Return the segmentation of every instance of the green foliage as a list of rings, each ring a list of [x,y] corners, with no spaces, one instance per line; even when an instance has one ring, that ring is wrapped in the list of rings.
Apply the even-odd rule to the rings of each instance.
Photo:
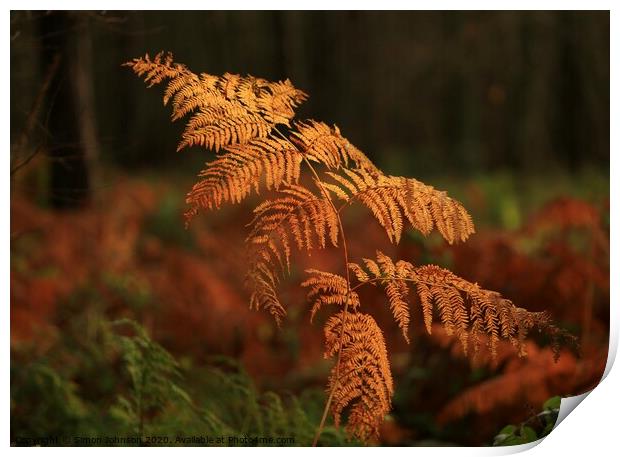
[[[18,437],[38,437],[58,435],[66,433],[77,434],[85,430],[84,421],[91,412],[76,392],[76,385],[64,377],[45,362],[35,362],[23,364],[13,363],[11,367],[11,421],[12,443],[14,438],[13,433],[19,431]]]
[[[286,444],[306,446],[310,444],[314,436],[316,423],[320,419],[321,407],[324,397],[309,396],[307,391],[299,397],[289,394],[281,396],[273,392],[258,393],[247,373],[233,360],[220,358],[215,366],[205,367],[201,373],[204,382],[203,387],[208,394],[204,397],[202,414],[206,424],[205,433],[209,435],[220,435],[238,437],[250,436],[267,437],[291,437],[295,442]],[[345,445],[345,435],[341,430],[334,427],[326,427],[320,441],[320,445]],[[234,442],[225,444],[239,445],[244,443]]]
[[[122,445],[177,446],[191,445],[224,446],[305,446],[310,445],[325,395],[314,395],[305,390],[300,396],[259,391],[247,373],[233,359],[217,358],[206,364],[194,365],[188,360],[178,361],[158,343],[152,340],[144,328],[134,321],[125,318],[109,323],[103,316],[104,305],[94,291],[84,291],[79,295],[90,304],[81,313],[72,307],[73,299],[66,305],[75,312],[73,321],[68,322],[60,340],[43,356],[31,353],[26,347],[11,353],[11,442],[20,445],[93,445],[110,444],[95,441],[104,437],[133,437],[136,441]],[[326,445],[353,444],[346,441],[344,431],[327,426],[319,444]],[[60,437],[60,442],[33,441],[50,435]],[[95,438],[93,442],[73,442],[75,436]]]
[[[130,392],[129,396],[120,395],[116,404],[111,409],[111,415],[130,426],[140,437],[145,435],[145,416],[153,416],[159,413],[170,403],[183,402],[191,404],[189,396],[178,384],[181,378],[178,364],[172,356],[163,348],[149,338],[145,330],[133,321],[125,319],[113,322],[113,326],[129,326],[136,335],[130,336],[117,335],[117,341],[120,347],[125,367],[130,379]]]
[[[506,446],[524,444],[540,439],[548,435],[553,429],[557,421],[561,400],[558,395],[547,400],[543,405],[543,411],[529,418],[518,426],[512,425],[507,425],[495,436],[493,446]]]

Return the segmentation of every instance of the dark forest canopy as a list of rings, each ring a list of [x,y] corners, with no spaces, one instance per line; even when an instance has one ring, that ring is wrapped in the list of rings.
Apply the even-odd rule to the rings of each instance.
[[[94,121],[79,128],[90,130],[90,149],[95,148],[100,161],[123,166],[156,167],[178,162],[174,141],[181,126],[169,125],[158,98],[146,91],[119,65],[133,56],[167,50],[194,69],[218,75],[228,71],[274,79],[287,79],[313,96],[300,110],[301,117],[324,119],[337,124],[350,140],[388,170],[425,174],[482,172],[498,169],[544,172],[552,167],[573,170],[586,165],[609,167],[609,12],[381,12],[228,11],[53,12],[11,12],[11,129],[13,145],[24,128],[32,105],[48,71],[49,56],[45,49],[51,38],[62,35],[68,60],[87,81],[86,104],[80,105]],[[40,26],[44,14],[56,16],[57,31]],[[188,160],[205,159],[203,151],[190,153]],[[35,128],[35,135],[43,135],[45,125]]]

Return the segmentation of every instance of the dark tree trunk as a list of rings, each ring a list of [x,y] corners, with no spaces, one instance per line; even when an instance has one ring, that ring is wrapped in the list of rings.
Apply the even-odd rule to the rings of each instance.
[[[47,109],[45,122],[48,130],[46,144],[50,162],[50,203],[54,208],[69,209],[82,206],[89,198],[90,190],[86,151],[81,137],[76,78],[77,48],[79,37],[77,31],[77,19],[74,13],[61,11],[42,13],[39,19],[42,67],[47,68],[57,55],[60,59],[59,67],[55,74],[47,95]]]

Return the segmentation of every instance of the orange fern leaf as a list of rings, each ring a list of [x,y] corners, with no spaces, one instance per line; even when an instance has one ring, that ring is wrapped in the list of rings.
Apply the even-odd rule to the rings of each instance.
[[[349,290],[348,283],[346,279],[338,275],[313,269],[309,269],[305,272],[310,275],[310,278],[303,282],[300,286],[310,288],[308,294],[308,299],[313,302],[311,313],[311,321],[323,305],[329,305],[333,304],[343,306],[343,307],[348,303],[351,310],[355,310],[360,306],[359,298],[357,293]]]
[[[143,77],[150,86],[169,80],[163,99],[165,104],[172,100],[172,119],[177,120],[193,113],[186,126],[177,149],[199,145],[217,151],[228,145],[243,144],[255,138],[266,138],[276,124],[290,125],[290,120],[294,115],[294,109],[308,97],[305,93],[295,88],[289,81],[271,82],[263,79],[227,73],[220,77],[203,73],[199,75],[192,72],[184,65],[173,62],[172,54],[159,53],[152,61],[149,56],[138,58],[126,63],[139,76]]]
[[[363,259],[370,273],[369,275],[360,265],[353,263],[349,263],[349,268],[356,276],[358,280],[362,283],[370,281],[372,277],[384,286],[393,316],[402,332],[405,339],[409,344],[408,328],[409,330],[410,313],[408,301],[409,289],[406,281],[398,278],[406,277],[410,264],[401,260],[395,264],[391,258],[377,250],[377,263],[370,259]]]
[[[344,169],[342,174],[326,172],[337,184],[327,188],[346,202],[359,201],[370,209],[375,217],[386,231],[390,241],[398,243],[402,234],[404,217],[408,220],[413,227],[427,236],[435,226],[450,244],[456,241],[465,241],[475,230],[470,216],[459,202],[447,196],[445,192],[439,191],[412,178],[389,176],[363,169],[352,170]],[[338,186],[339,190],[333,188]]]
[[[481,334],[489,334],[489,345],[492,355],[496,354],[497,343],[500,337],[508,339],[522,351],[526,333],[536,324],[547,325],[547,316],[543,313],[532,313],[516,307],[510,301],[503,298],[496,292],[486,290],[455,275],[448,270],[432,265],[414,268],[411,278],[430,287],[430,294],[438,309],[441,322],[448,333],[456,332],[460,339],[464,352],[468,351],[468,342],[467,338],[468,324],[471,324],[471,336],[475,338],[473,353],[477,353],[478,347],[476,342]],[[466,301],[471,304],[469,316],[465,306]]]
[[[331,409],[336,425],[340,424],[342,413],[347,406],[351,405],[346,430],[352,435],[364,442],[378,439],[379,427],[391,408],[391,398],[393,394],[393,382],[383,334],[375,321],[370,315],[361,313],[340,312],[329,319],[325,327],[326,348],[325,357],[332,357],[340,352],[341,356],[340,365],[333,367],[329,380],[330,391],[333,388],[333,400]]]
[[[509,340],[518,349],[521,355],[525,355],[524,341],[529,330],[536,326],[555,334],[557,329],[550,325],[548,315],[544,313],[529,312],[516,306],[496,292],[486,290],[457,276],[448,270],[432,265],[416,267],[402,260],[395,263],[386,255],[377,250],[377,263],[369,259],[364,259],[367,272],[359,264],[351,264],[350,269],[355,273],[360,284],[369,283],[379,283],[385,286],[394,317],[406,336],[406,330],[409,321],[408,292],[407,281],[415,284],[422,309],[427,333],[431,333],[433,321],[433,311],[436,306],[439,319],[448,334],[456,333],[466,354],[471,338],[474,344],[474,355],[478,352],[478,341],[482,335],[487,335],[491,354],[496,355],[498,341],[502,338]],[[465,304],[471,305],[469,311]]]
[[[292,132],[292,140],[300,149],[304,156],[310,160],[321,163],[331,169],[337,169],[341,167],[347,167],[351,160],[357,168],[364,168],[377,172],[378,170],[374,164],[368,159],[364,153],[349,143],[349,141],[341,135],[337,126],[331,127],[321,122],[311,120],[304,123],[298,122],[295,126],[298,130]]]
[[[323,197],[317,196],[304,187],[295,185],[288,185],[278,190],[283,197],[273,200],[267,200],[254,209],[255,218],[251,223],[252,229],[246,240],[252,252],[248,280],[254,291],[251,300],[251,306],[255,308],[267,307],[278,320],[285,310],[275,295],[275,284],[277,283],[278,271],[284,271],[290,266],[291,244],[295,243],[299,250],[310,250],[314,247],[325,248],[328,239],[332,245],[337,246],[339,233],[338,217],[331,204]]]
[[[235,116],[231,116],[227,118],[218,115],[215,121],[209,122],[210,116],[201,111],[192,118],[193,125],[188,125],[182,134],[181,140],[176,150],[179,151],[187,147],[197,146],[201,146],[218,151],[227,145],[244,144],[255,138],[266,138],[269,134],[273,126],[265,121],[259,116],[253,113],[247,112],[241,108],[233,111],[239,113]],[[233,112],[230,108],[228,111]]]
[[[136,58],[122,65],[131,67],[133,71],[147,83],[149,88],[166,80],[174,80],[179,77],[186,76],[191,73],[184,65],[180,64],[174,63],[172,54],[160,52],[152,60],[147,53],[144,57]],[[179,89],[184,88],[184,83],[178,84],[174,85]]]
[[[380,424],[390,409],[393,385],[383,334],[372,317],[362,313],[357,288],[365,284],[380,284],[385,290],[392,314],[407,341],[410,322],[409,292],[413,288],[419,298],[425,327],[430,335],[434,319],[438,320],[447,333],[458,338],[465,353],[471,344],[476,355],[481,341],[486,341],[493,358],[501,339],[508,340],[524,355],[526,334],[534,327],[545,328],[556,340],[564,333],[551,325],[546,313],[532,313],[517,307],[497,293],[486,290],[434,265],[416,267],[403,260],[397,262],[378,251],[375,259],[363,258],[363,265],[349,262],[340,213],[333,204],[332,195],[348,204],[357,201],[367,207],[385,230],[391,242],[398,243],[407,223],[427,236],[435,227],[448,243],[466,240],[474,231],[472,220],[460,203],[432,187],[410,178],[384,175],[364,153],[350,144],[337,127],[312,120],[291,124],[296,107],[308,97],[288,80],[273,82],[251,76],[195,74],[184,65],[175,63],[171,54],[158,53],[152,60],[148,55],[125,63],[150,86],[167,82],[162,102],[172,105],[172,121],[187,119],[178,147],[202,146],[222,153],[208,163],[186,198],[190,208],[186,214],[187,222],[201,209],[217,209],[224,203],[238,203],[263,188],[279,193],[276,198],[264,201],[256,207],[246,242],[250,256],[246,284],[251,290],[250,307],[268,309],[279,325],[287,310],[278,297],[277,286],[283,275],[289,270],[293,244],[301,251],[337,246],[341,236],[347,277],[312,269],[306,271],[311,276],[301,284],[308,289],[308,298],[312,303],[311,320],[324,305],[335,305],[341,308],[325,323],[326,357],[337,357],[329,379],[330,394],[315,441],[320,435],[327,413],[331,410],[337,425],[347,408],[349,434],[365,442],[378,438]],[[308,168],[320,193],[315,194],[299,183],[303,165]],[[353,273],[359,284],[352,288],[349,271]],[[278,129],[278,124],[290,127],[286,135]],[[313,162],[325,167],[316,171]],[[331,178],[325,183],[319,173]]]
[[[257,104],[261,113],[266,120],[274,124],[284,124],[289,126],[289,120],[293,118],[295,113],[294,110],[300,103],[307,99],[307,95],[293,86],[289,79],[284,80],[286,81],[281,81],[270,83],[266,85],[258,98]]]
[[[262,180],[267,189],[279,189],[282,184],[296,184],[299,180],[302,157],[297,150],[287,142],[276,138],[255,139],[244,145],[233,145],[225,147],[227,152],[207,164],[207,168],[200,173],[201,180],[195,184],[187,196],[186,202],[192,206],[185,216],[188,222],[197,212],[200,208],[207,209],[218,209],[223,202],[239,203],[254,190],[258,194]]]

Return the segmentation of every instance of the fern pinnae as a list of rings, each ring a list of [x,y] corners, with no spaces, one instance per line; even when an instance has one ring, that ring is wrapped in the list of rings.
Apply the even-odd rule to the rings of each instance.
[[[188,92],[193,93],[194,88],[199,87],[200,83],[199,78],[196,74],[188,71],[184,71],[169,80],[168,86],[165,90],[163,98],[163,102],[164,106],[167,106],[171,99],[175,98],[175,105],[178,105],[177,98],[181,95],[186,97]],[[176,120],[173,112],[172,121]]]
[[[152,60],[148,53],[143,57],[137,58],[123,64],[125,66],[129,66],[137,76],[142,77],[149,88],[162,82],[167,79],[173,80],[180,75],[185,75],[189,72],[184,65],[173,63],[173,57],[171,53],[159,52]]]
[[[170,81],[163,98],[164,105],[167,105],[171,100],[172,110],[171,117],[172,121],[177,121],[185,117],[198,110],[198,113],[191,116],[187,123],[186,129],[199,125],[203,122],[205,117],[210,117],[211,121],[215,120],[215,113],[226,113],[234,114],[238,105],[228,103],[217,90],[217,82],[219,78],[204,74],[200,76],[188,71],[186,73]],[[180,82],[185,82],[185,86],[179,86]]]
[[[468,325],[469,319],[466,307],[465,306],[465,300],[456,289],[451,288],[447,290],[447,295],[450,302],[450,306],[452,310],[454,327],[457,335],[461,343],[464,353],[467,354],[468,350]]]
[[[390,303],[390,308],[395,320],[400,328],[407,343],[410,342],[408,334],[410,317],[409,305],[405,300],[408,294],[408,289],[404,283],[400,282],[390,282],[385,286],[386,294]]]
[[[377,440],[379,433],[379,427],[390,410],[393,391],[393,382],[383,334],[375,321],[370,315],[357,312],[353,313],[342,311],[329,319],[325,327],[326,348],[325,357],[332,357],[336,354],[341,354],[341,364],[333,368],[329,383],[330,388],[334,393],[332,412],[337,425],[345,406],[351,405],[347,427],[347,432],[363,441]],[[337,372],[336,368],[340,369],[342,373]]]
[[[430,334],[435,315],[448,332],[456,334],[466,352],[477,353],[482,335],[488,336],[491,353],[495,355],[497,342],[502,338],[513,343],[522,356],[525,352],[525,337],[533,327],[546,328],[555,340],[566,335],[551,325],[546,313],[533,313],[517,307],[497,293],[485,290],[435,265],[415,266],[403,260],[396,261],[378,251],[374,259],[362,258],[362,265],[350,262],[340,211],[356,202],[367,207],[383,228],[391,242],[398,244],[407,224],[427,236],[435,228],[448,243],[464,241],[474,232],[473,221],[463,206],[445,193],[414,179],[383,174],[366,155],[342,136],[338,127],[316,121],[292,122],[296,108],[308,97],[288,80],[276,82],[230,73],[219,76],[192,73],[185,65],[174,62],[171,54],[158,53],[153,60],[147,55],[125,63],[150,86],[167,82],[163,98],[164,105],[171,105],[173,120],[186,119],[178,149],[197,145],[219,153],[200,174],[200,180],[187,195],[187,222],[200,210],[218,209],[222,204],[235,204],[264,189],[277,195],[256,205],[246,244],[250,256],[246,283],[251,292],[250,307],[270,311],[279,326],[286,314],[286,307],[278,297],[278,283],[290,269],[293,247],[308,255],[315,248],[340,247],[344,258],[344,275],[310,269],[302,286],[307,288],[311,319],[328,304],[338,308],[325,325],[325,357],[335,357],[329,380],[327,401],[313,443],[317,444],[329,412],[338,424],[344,411],[348,408],[347,432],[365,442],[376,440],[384,417],[390,411],[393,383],[383,333],[374,319],[363,312],[357,289],[365,285],[378,285],[384,288],[392,315],[405,339],[409,342],[411,291],[419,298],[425,328]],[[315,193],[299,183],[303,168],[309,171],[316,187]],[[290,128],[285,136],[278,128],[279,124]],[[337,209],[334,199],[345,202]],[[353,288],[352,277],[358,281]]]
[[[252,228],[246,240],[252,249],[249,277],[250,281],[263,286],[262,271],[269,268],[273,272],[272,277],[277,277],[275,271],[282,271],[290,266],[290,245],[288,232],[292,233],[300,250],[309,251],[315,247],[325,248],[327,239],[335,246],[338,246],[339,227],[336,214],[332,206],[322,197],[317,196],[302,186],[288,185],[278,191],[285,196],[274,200],[269,200],[261,204],[254,210],[255,218],[251,224]],[[274,293],[271,289],[267,289],[269,297]],[[283,248],[284,256],[280,253],[279,245]],[[279,303],[274,302],[272,306],[281,307]],[[260,301],[260,289],[256,300]]]
[[[363,169],[367,168],[376,171],[378,170],[373,163],[358,149],[351,145],[347,139],[342,136],[337,126],[331,127],[321,122],[311,120],[304,122],[299,122],[295,123],[296,131],[292,132],[291,139],[308,160],[320,163],[324,165],[329,169],[335,170],[342,169],[346,171],[350,160],[353,161],[358,169]]]
[[[197,145],[218,151],[225,146],[238,143],[245,143],[254,138],[266,138],[277,124],[289,125],[289,121],[294,115],[294,108],[307,99],[307,94],[293,87],[289,82],[271,83],[263,79],[258,86],[253,76],[242,77],[235,74],[227,73],[221,77],[215,77],[203,73],[199,76],[191,72],[183,65],[174,63],[172,54],[159,53],[152,61],[148,55],[126,63],[138,76],[142,76],[150,87],[168,80],[168,85],[164,95],[164,105],[172,100],[172,120],[178,120],[198,110],[190,119],[183,134],[177,150]],[[248,85],[257,88],[257,91],[247,89]]]
[[[431,287],[430,292],[437,307],[441,322],[447,334],[451,336],[453,333],[455,328],[452,310],[452,303],[449,299],[447,292],[447,290],[440,286],[436,285]]]
[[[368,282],[370,280],[370,276],[364,271],[362,267],[355,263],[349,263],[348,267],[349,267],[350,271],[352,271],[359,282],[362,283]]]
[[[186,197],[186,202],[193,207],[185,216],[188,223],[199,209],[219,209],[222,203],[239,203],[253,192],[259,193],[261,185],[265,186],[267,190],[273,189],[277,190],[284,184],[297,184],[300,176],[301,157],[296,149],[291,149],[287,143],[276,138],[254,139],[249,144],[226,146],[226,152],[207,164],[206,168],[198,176],[203,179],[196,183]]]
[[[266,86],[267,90],[262,93],[258,100],[258,105],[262,108],[263,112],[268,120],[275,124],[282,124],[290,126],[290,121],[294,116],[294,111],[297,106],[308,98],[306,94],[293,86],[289,79],[282,81],[271,83]]]
[[[411,178],[388,176],[378,173],[372,173],[367,170],[354,170],[344,169],[346,176],[330,173],[335,185],[341,187],[341,191],[333,193],[350,204],[356,200],[368,207],[381,225],[392,242],[398,243],[403,229],[403,214],[415,229],[426,235],[435,227],[450,244],[456,241],[464,241],[474,230],[471,218],[459,203],[448,197],[442,192]],[[345,197],[347,190],[351,195]]]
[[[349,284],[346,278],[339,275],[314,269],[309,269],[305,272],[310,276],[300,286],[309,288],[307,296],[308,301],[312,303],[311,314],[310,320],[312,322],[316,313],[325,305],[338,305],[343,308],[347,307],[355,311],[361,305],[357,293],[349,290]]]
[[[433,310],[432,295],[431,290],[427,284],[420,282],[416,284],[416,290],[422,307],[424,324],[428,334],[432,333]]]
[[[474,356],[478,350],[479,335],[488,334],[489,346],[493,358],[496,353],[497,344],[501,338],[508,339],[522,353],[525,335],[532,327],[537,326],[554,334],[561,331],[551,325],[545,313],[529,312],[515,306],[496,292],[485,290],[455,275],[449,271],[433,265],[427,265],[416,267],[407,262],[399,261],[395,263],[378,250],[376,262],[370,259],[363,259],[368,273],[358,264],[351,264],[350,268],[360,282],[352,289],[355,290],[364,284],[375,283],[384,284],[394,318],[402,330],[408,314],[407,296],[410,288],[402,286],[409,282],[413,283],[422,308],[424,322],[427,332],[431,334],[435,304],[438,314],[439,320],[448,333],[457,335],[466,354],[472,341]],[[470,303],[469,312],[466,307],[466,301]]]

